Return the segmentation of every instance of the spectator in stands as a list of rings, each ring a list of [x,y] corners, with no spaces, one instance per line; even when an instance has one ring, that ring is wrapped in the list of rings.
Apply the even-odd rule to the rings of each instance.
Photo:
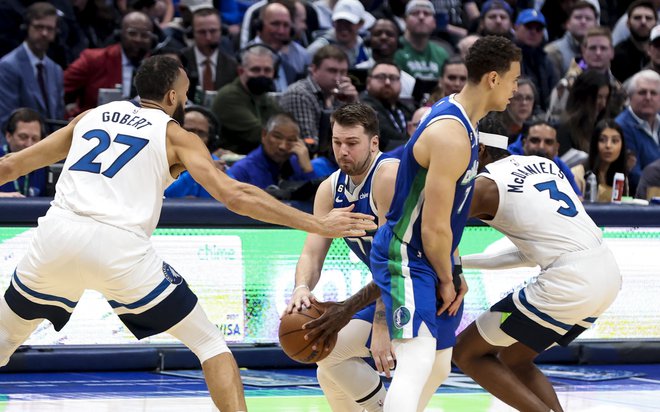
[[[175,49],[180,50],[194,45],[192,33],[192,26],[193,14],[198,11],[204,9],[215,9],[212,0],[179,0],[178,7],[180,17],[176,17],[163,28],[163,34],[165,37],[164,43]]]
[[[653,28],[650,35],[649,42],[647,45],[647,53],[649,57],[650,61],[643,69],[648,69],[653,70],[660,74],[660,25],[658,25]]]
[[[578,76],[570,92],[566,105],[566,109],[560,118],[560,125],[558,129],[558,139],[560,144],[559,153],[561,157],[571,148],[588,153],[594,128],[598,120],[610,116],[607,109],[610,92],[610,84],[606,74],[595,70],[587,70]]]
[[[513,143],[517,140],[522,140],[522,135],[525,123],[529,121],[537,110],[535,104],[537,93],[536,88],[530,79],[522,77],[518,81],[518,88],[508,105],[506,110],[502,112],[497,112],[492,115],[496,118],[506,130],[506,134],[509,138],[509,143]]]
[[[64,72],[64,80],[65,102],[73,105],[67,108],[69,114],[73,115],[97,106],[98,102],[98,93],[100,88],[114,88],[119,85],[122,91],[122,97],[130,98],[136,95],[132,80],[138,67],[151,49],[155,40],[152,22],[148,16],[140,12],[130,12],[124,16],[121,26],[121,42],[101,49],[88,49],[83,51],[78,59],[73,62]]]
[[[220,17],[216,9],[203,8],[194,12],[192,18],[192,31],[195,45],[181,50],[181,59],[190,81],[188,92],[188,99],[198,104],[204,104],[200,97],[196,96],[198,89],[205,91],[215,91],[234,80],[237,76],[238,64],[234,58],[219,48],[222,34]]]
[[[575,79],[586,70],[592,70],[599,71],[607,75],[610,85],[611,92],[608,105],[609,114],[614,114],[618,113],[622,110],[625,99],[625,94],[620,83],[610,71],[610,67],[614,54],[614,50],[612,46],[611,33],[609,28],[600,26],[589,29],[583,39],[581,49],[582,58],[577,58],[572,62],[570,67],[564,78],[560,80],[551,95],[551,100],[547,115],[551,118],[559,118],[566,109],[566,103]]]
[[[649,0],[635,0],[628,8],[628,19],[627,24],[631,34],[628,39],[618,44],[615,48],[614,59],[612,63],[612,71],[618,80],[623,82],[642,69],[649,61],[649,57],[646,49],[652,28],[657,24],[657,16],[654,4]]]
[[[470,34],[459,41],[456,46],[459,52],[460,57],[465,61],[469,49],[481,36],[474,34]]]
[[[229,176],[237,180],[265,189],[272,185],[280,186],[281,181],[309,181],[316,177],[310,161],[309,150],[301,138],[300,129],[294,118],[287,114],[283,113],[275,115],[269,119],[262,133],[261,145],[250,153],[244,158],[235,163],[227,172]]]
[[[526,133],[523,134],[521,139],[508,146],[508,151],[515,154],[528,156],[535,155],[547,158],[554,161],[564,174],[578,196],[582,196],[582,192],[576,182],[573,174],[570,169],[558,156],[560,144],[557,139],[557,130],[545,120],[538,120],[531,123]]]
[[[10,153],[16,153],[33,145],[40,141],[44,135],[45,126],[41,115],[37,112],[29,108],[19,108],[12,112],[7,122],[5,134],[6,143],[0,146],[0,157]],[[0,198],[7,197],[17,198],[41,196],[46,196],[46,185],[47,171],[45,167],[34,171],[13,181],[0,186]]]
[[[586,1],[579,1],[572,6],[566,25],[566,31],[562,37],[552,42],[545,46],[545,51],[555,66],[558,73],[562,75],[568,71],[571,63],[576,57],[580,57],[581,52],[580,47],[582,39],[590,28],[594,27],[598,24],[597,17],[597,11],[593,4]]]
[[[490,35],[500,35],[510,39],[513,37],[511,32],[512,28],[513,10],[509,4],[503,0],[489,0],[482,4],[479,26],[477,31],[481,36]]]
[[[571,169],[574,175],[576,181],[582,192],[585,193],[585,181],[587,176],[592,173],[596,176],[598,193],[597,202],[610,202],[612,194],[612,184],[615,173],[623,173],[626,179],[625,187],[628,187],[627,181],[628,171],[626,165],[626,149],[623,131],[619,125],[613,119],[609,118],[598,122],[594,130],[590,145],[588,165],[587,173],[583,164],[579,164]]]
[[[81,41],[84,45],[84,48],[99,48],[105,46],[119,25],[121,17],[117,9],[113,7],[112,2],[87,1],[71,1],[76,23],[80,28],[82,35]]]
[[[369,50],[364,44],[363,39],[359,36],[359,32],[365,22],[366,12],[362,3],[358,0],[339,0],[332,11],[333,28],[312,42],[306,51],[313,56],[319,49],[327,45],[334,44],[347,54],[350,69],[361,63],[369,59]]]
[[[463,88],[467,80],[467,68],[463,59],[459,56],[451,56],[442,67],[441,76],[439,80],[439,85],[443,92],[443,97],[452,94],[460,92]]]
[[[431,35],[436,30],[435,9],[430,0],[412,0],[407,3],[405,10],[405,19],[406,27],[404,35],[401,40],[401,46],[394,56],[394,60],[398,67],[419,79],[430,80],[437,80],[440,76],[441,68],[449,56],[446,50],[437,44],[430,41]]]
[[[372,52],[370,59],[356,66],[357,69],[369,69],[373,67],[376,62],[387,61],[392,61],[399,45],[399,40],[401,33],[397,24],[392,20],[388,18],[379,18],[370,29],[370,40],[369,45]],[[415,78],[405,71],[401,71],[401,89],[400,98],[412,98],[412,94],[415,84]]]
[[[292,35],[294,32],[291,14],[287,8],[282,4],[275,2],[264,5],[259,11],[260,19],[257,31],[257,35],[249,44],[265,44],[275,51],[279,57],[278,71],[275,82],[276,91],[281,92],[285,91],[289,85],[302,78],[305,74],[310,61],[308,53],[299,43],[292,41]]]
[[[543,111],[547,109],[551,93],[560,77],[559,73],[546,54],[542,46],[543,40],[543,33],[546,26],[545,17],[539,12],[533,9],[525,9],[520,12],[516,20],[514,41],[521,49],[523,57],[521,66],[521,74],[526,77],[530,78],[537,88],[538,94],[538,98],[537,103]]]
[[[379,147],[381,151],[389,151],[405,143],[409,137],[407,133],[407,124],[413,113],[413,109],[399,100],[399,96],[401,88],[400,75],[400,69],[392,63],[381,62],[376,64],[370,71],[367,81],[366,90],[360,97],[361,102],[371,106],[377,114],[379,122]]]
[[[625,109],[616,117],[616,121],[623,130],[626,147],[636,156],[637,162],[630,172],[630,185],[632,194],[637,187],[643,169],[660,157],[660,114],[660,74],[650,70],[644,70],[632,76],[629,82],[627,90],[630,101],[629,107]]]
[[[635,198],[645,199],[649,200],[654,197],[660,197],[660,158],[645,167],[641,177],[636,191]]]
[[[46,56],[49,46],[54,40],[57,32],[58,22],[57,9],[49,3],[39,2],[30,6],[25,12],[26,37],[24,43],[0,59],[0,126],[4,127],[11,112],[20,107],[28,107],[40,113],[44,118],[53,119],[64,119],[64,103],[63,72],[60,66]]]
[[[183,125],[184,129],[197,135],[212,153],[217,147],[217,143],[219,139],[217,127],[217,121],[212,113],[203,107],[194,105],[186,108]],[[180,198],[184,197],[207,198],[212,197],[203,187],[194,180],[188,171],[184,171],[165,191],[164,196],[167,198]],[[226,163],[214,154],[211,156],[219,170],[225,171]]]
[[[283,94],[280,99],[281,108],[286,112],[291,113],[296,120],[300,127],[302,136],[306,143],[313,145],[319,143],[320,126],[330,129],[329,118],[327,124],[321,125],[323,111],[335,109],[345,103],[358,101],[358,93],[348,76],[348,59],[345,53],[336,46],[329,45],[322,48],[313,56],[309,76],[293,84]]]
[[[246,154],[258,147],[261,139],[261,132],[267,121],[271,116],[280,111],[279,106],[267,93],[274,91],[275,60],[277,56],[269,49],[260,45],[254,45],[243,50],[240,55],[240,64],[238,70],[238,77],[220,89],[214,101],[212,111],[218,119],[221,125],[221,135],[223,139],[223,147],[239,154]]]

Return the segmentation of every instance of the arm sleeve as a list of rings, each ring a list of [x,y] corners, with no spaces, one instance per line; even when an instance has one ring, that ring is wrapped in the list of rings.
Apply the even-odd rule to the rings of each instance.
[[[462,256],[462,262],[463,268],[480,269],[506,269],[524,266],[531,267],[536,266],[536,263],[531,261],[523,255],[517,247],[513,246],[512,247],[493,253],[481,253]]]

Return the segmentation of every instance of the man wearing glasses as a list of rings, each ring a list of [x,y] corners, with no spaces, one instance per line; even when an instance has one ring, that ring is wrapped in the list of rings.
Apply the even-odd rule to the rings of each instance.
[[[190,86],[188,90],[188,98],[200,105],[202,102],[194,98],[199,85],[203,91],[216,91],[236,78],[238,65],[235,59],[228,54],[221,50],[221,21],[217,10],[212,8],[203,8],[193,12],[192,23],[192,31],[195,45],[182,50],[181,54],[183,63],[190,80]]]
[[[45,118],[52,119],[63,119],[64,115],[63,84],[63,76],[62,69],[46,55],[49,47],[55,39],[58,21],[57,11],[55,7],[45,1],[32,4],[26,11],[25,20],[26,39],[22,44],[0,60],[0,127],[4,128],[12,112],[20,107],[32,108]],[[0,143],[5,143],[1,137]]]
[[[372,107],[376,111],[379,122],[379,146],[381,151],[390,151],[405,143],[409,136],[407,132],[407,123],[411,118],[413,110],[399,100],[401,90],[400,71],[398,67],[391,63],[382,62],[376,64],[371,70],[367,78],[366,90],[359,100]]]
[[[151,19],[145,14],[141,12],[131,12],[124,16],[121,25],[120,43],[99,49],[86,49],[81,54],[64,72],[64,84],[65,100],[68,114],[74,115],[97,106],[99,89],[104,88],[120,88],[122,97],[127,99],[136,96],[132,80],[138,67],[151,49],[155,38]]]

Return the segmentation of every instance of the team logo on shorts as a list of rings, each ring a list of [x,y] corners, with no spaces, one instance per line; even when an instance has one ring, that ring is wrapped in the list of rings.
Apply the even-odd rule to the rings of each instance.
[[[395,310],[393,317],[394,324],[397,329],[400,329],[410,322],[411,318],[411,314],[408,308],[402,306]]]
[[[173,268],[168,264],[164,262],[163,263],[163,273],[166,279],[172,284],[177,285],[182,283],[183,279],[181,275]]]

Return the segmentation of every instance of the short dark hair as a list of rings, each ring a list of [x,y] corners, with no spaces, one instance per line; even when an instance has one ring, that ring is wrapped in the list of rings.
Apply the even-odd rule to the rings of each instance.
[[[479,39],[469,48],[465,62],[468,72],[468,81],[475,83],[479,83],[484,75],[495,70],[498,74],[504,74],[509,70],[512,62],[520,62],[522,58],[521,51],[513,42],[501,36],[488,35]]]
[[[182,66],[180,62],[170,57],[162,55],[158,55],[145,59],[138,69],[135,79],[135,85],[137,92],[141,99],[146,99],[158,101],[162,100],[168,91],[172,90],[175,82],[180,74],[180,70]]]
[[[379,123],[377,114],[373,108],[363,103],[349,103],[336,110],[331,116],[331,126],[333,127],[335,123],[344,126],[362,126],[368,136],[379,135]]]
[[[314,55],[312,59],[312,64],[317,67],[321,65],[324,60],[329,59],[334,59],[340,61],[344,61],[348,62],[348,58],[345,52],[340,49],[334,45],[326,45],[318,50]]]
[[[523,139],[527,138],[529,134],[529,130],[533,127],[540,126],[547,126],[557,130],[557,127],[551,122],[542,118],[534,118],[526,127],[526,129],[522,137]]]
[[[447,66],[452,65],[465,65],[465,61],[463,59],[460,55],[455,55],[445,60],[445,61],[441,68],[440,77],[444,76],[445,72]]]
[[[386,60],[382,60],[376,61],[372,67],[368,69],[368,75],[371,76],[375,68],[381,65],[385,65],[394,66],[400,74],[401,70],[393,61],[389,59],[384,59]]]
[[[56,8],[52,4],[45,2],[37,2],[28,7],[26,10],[24,18],[26,25],[30,25],[33,21],[47,17],[58,16]]]
[[[42,139],[44,137],[45,125],[44,120],[40,113],[30,108],[23,107],[25,108],[19,108],[13,111],[8,118],[5,130],[8,134],[13,134],[16,130],[18,122],[31,122],[38,121],[40,125],[41,134]]]
[[[593,4],[588,1],[584,0],[580,0],[571,6],[568,13],[569,17],[573,14],[574,11],[583,9],[587,8],[591,9],[594,13],[594,17],[595,16],[597,20],[599,16],[599,12]]]
[[[628,20],[629,19],[631,14],[634,9],[641,7],[647,8],[653,11],[654,15],[656,14],[656,11],[652,1],[650,0],[634,0],[628,7],[626,12],[628,16]]]

